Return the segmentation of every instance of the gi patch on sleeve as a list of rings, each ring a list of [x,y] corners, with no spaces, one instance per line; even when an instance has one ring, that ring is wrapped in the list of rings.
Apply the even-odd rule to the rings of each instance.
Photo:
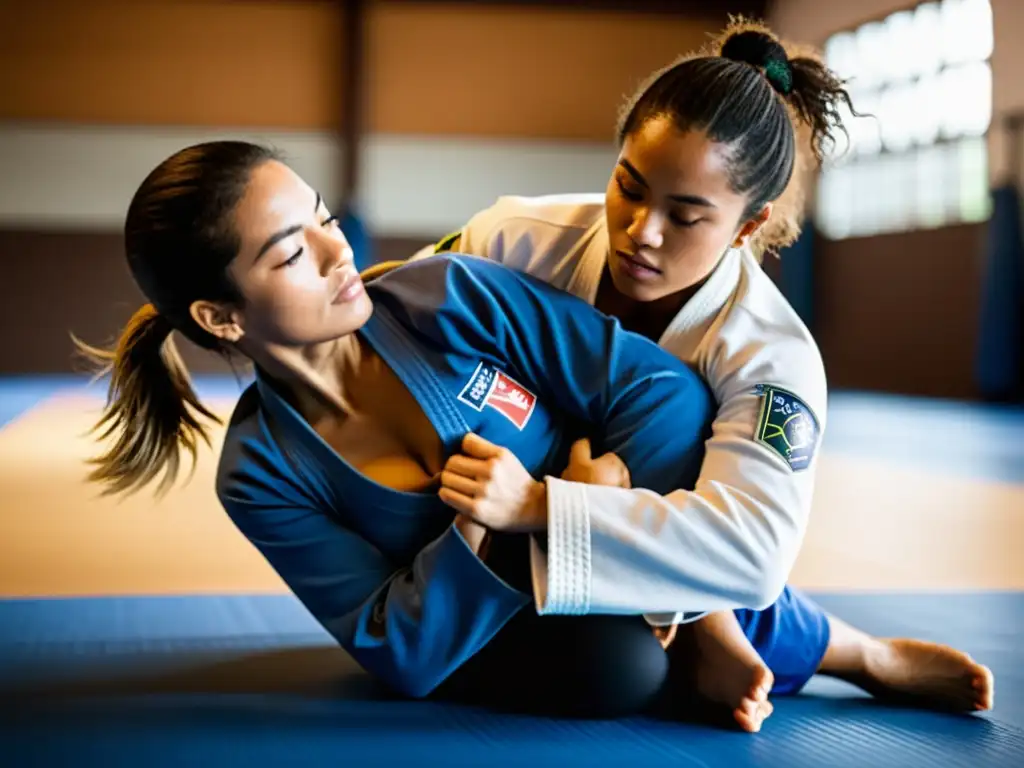
[[[809,466],[817,449],[820,431],[818,420],[808,405],[796,395],[786,390],[768,385],[758,385],[757,390],[763,399],[755,435],[756,440],[777,452],[789,465],[793,471],[801,471]]]
[[[435,244],[433,252],[435,255],[440,253],[452,251],[461,239],[461,230],[458,230],[447,235]]]
[[[492,365],[481,362],[458,396],[460,401],[481,412],[486,406],[496,410],[515,425],[520,431],[524,429],[533,413],[536,403],[536,396],[512,378]]]

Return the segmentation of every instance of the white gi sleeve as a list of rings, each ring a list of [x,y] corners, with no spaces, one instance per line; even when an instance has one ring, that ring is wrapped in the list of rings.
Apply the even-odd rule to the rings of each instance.
[[[542,614],[645,614],[652,625],[684,621],[684,615],[739,608],[763,609],[773,603],[783,590],[803,540],[812,502],[816,455],[824,430],[827,393],[824,368],[816,346],[808,339],[789,338],[734,351],[708,374],[720,404],[695,490],[678,490],[663,497],[643,489],[630,490],[573,483],[554,478],[547,479],[549,521],[546,548],[533,541],[532,564],[537,610]]]

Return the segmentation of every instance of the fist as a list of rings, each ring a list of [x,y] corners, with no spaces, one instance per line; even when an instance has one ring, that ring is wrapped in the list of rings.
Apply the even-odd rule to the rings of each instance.
[[[470,433],[463,439],[462,452],[449,458],[441,472],[439,495],[442,501],[477,525],[487,530],[511,532],[534,532],[547,527],[546,485],[534,480],[513,452],[491,443],[480,436]]]
[[[592,459],[589,439],[580,439],[572,446],[569,463],[561,476],[563,480],[588,484],[626,488],[631,488],[630,472],[624,463],[615,453],[607,453],[596,459]]]

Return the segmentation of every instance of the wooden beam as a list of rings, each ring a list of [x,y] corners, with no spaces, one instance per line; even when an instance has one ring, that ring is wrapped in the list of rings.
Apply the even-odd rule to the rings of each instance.
[[[377,0],[384,3],[403,4],[459,3],[469,5],[507,7],[562,9],[586,11],[611,11],[629,13],[654,14],[726,19],[728,15],[742,15],[760,19],[766,17],[770,0],[731,0],[725,3],[714,0]]]
[[[366,121],[366,106],[365,99],[367,78],[365,53],[366,45],[366,10],[367,0],[337,0],[343,17],[343,39],[339,46],[341,57],[343,92],[340,137],[342,142],[341,167],[341,200],[331,204],[347,206],[354,203],[358,190],[363,152],[362,142]]]

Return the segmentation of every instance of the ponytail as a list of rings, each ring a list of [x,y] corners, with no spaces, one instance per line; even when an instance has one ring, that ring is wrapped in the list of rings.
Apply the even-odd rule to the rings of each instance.
[[[159,496],[172,486],[180,471],[182,448],[191,455],[194,472],[200,439],[210,446],[209,434],[197,417],[202,415],[219,425],[222,421],[201,404],[193,389],[187,369],[171,336],[172,326],[151,304],[146,304],[133,314],[113,350],[96,349],[74,338],[78,351],[100,368],[99,375],[110,374],[106,406],[100,419],[90,432],[103,431],[98,440],[115,439],[108,451],[88,461],[93,468],[87,479],[105,486],[102,495],[136,492],[163,473],[156,492]]]

